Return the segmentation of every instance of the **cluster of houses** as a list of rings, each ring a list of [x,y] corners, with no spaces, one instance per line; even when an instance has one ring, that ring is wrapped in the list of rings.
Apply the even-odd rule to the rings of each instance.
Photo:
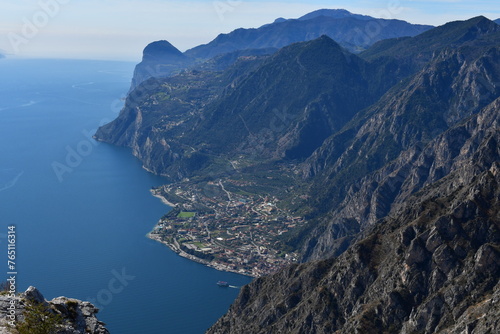
[[[283,253],[277,246],[277,237],[284,233],[305,223],[303,217],[290,217],[285,210],[278,208],[278,198],[236,194],[228,192],[225,188],[226,198],[217,198],[206,196],[203,192],[190,188],[186,189],[178,188],[165,190],[170,191],[175,191],[175,196],[184,200],[171,213],[160,220],[152,233],[160,241],[165,242],[177,251],[189,254],[192,259],[197,258],[202,262],[218,269],[235,272],[256,277],[272,273],[285,266],[296,261],[296,255]],[[201,202],[208,209],[199,211],[185,211],[194,207],[199,207]]]

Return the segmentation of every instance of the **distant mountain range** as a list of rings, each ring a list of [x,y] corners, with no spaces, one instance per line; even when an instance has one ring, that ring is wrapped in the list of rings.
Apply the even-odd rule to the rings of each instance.
[[[271,24],[265,25],[257,29],[238,29],[228,34],[222,34],[208,44],[199,46],[189,50],[185,54],[191,57],[207,59],[223,53],[249,48],[256,49],[272,47],[280,48],[293,43],[315,39],[323,35],[328,36],[345,48],[353,52],[360,52],[380,40],[404,36],[414,36],[431,28],[432,26],[414,25],[398,20],[388,20],[353,14],[345,10],[335,10],[323,9],[308,14],[298,19],[278,20]]]
[[[284,232],[270,246],[299,256],[301,264],[292,265],[271,276],[259,278],[244,288],[230,310],[206,333],[426,333],[499,332],[500,264],[500,144],[500,25],[481,16],[464,21],[451,22],[410,37],[399,36],[374,42],[363,52],[353,53],[326,34],[311,40],[289,44],[275,52],[237,51],[201,62],[175,76],[149,79],[132,90],[118,119],[98,129],[96,139],[131,148],[149,171],[169,177],[172,182],[206,184],[222,180],[241,180],[236,191],[276,197],[289,215],[305,217],[307,225]],[[368,17],[354,17],[346,11],[317,11],[297,20],[279,19],[270,27],[311,21],[377,22]],[[226,45],[223,39],[253,35],[253,29],[219,36],[210,48],[197,49],[201,53]],[[281,174],[290,175],[292,180],[271,190],[258,186]],[[171,56],[183,57],[169,45],[163,42],[158,45]],[[247,39],[248,49],[255,48],[254,39]]]
[[[273,23],[254,29],[238,29],[228,34],[221,34],[208,44],[198,46],[187,51],[183,54],[169,43],[165,41],[156,42],[146,48],[143,62],[137,67],[132,85],[133,90],[139,83],[150,77],[163,77],[179,71],[195,63],[199,63],[223,54],[244,50],[266,50],[271,53],[283,47],[293,43],[312,40],[324,35],[328,36],[345,48],[353,52],[361,52],[376,42],[389,38],[408,36],[414,36],[432,28],[432,26],[411,24],[404,21],[381,19],[351,13],[345,10],[322,9],[308,14],[298,19],[278,19]]]
[[[498,24],[500,24],[500,19],[498,19],[493,22],[496,22]]]

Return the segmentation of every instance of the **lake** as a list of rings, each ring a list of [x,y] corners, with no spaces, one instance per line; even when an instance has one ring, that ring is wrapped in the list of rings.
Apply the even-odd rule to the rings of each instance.
[[[98,316],[112,333],[202,333],[226,311],[238,294],[238,289],[217,287],[216,282],[222,280],[238,287],[251,282],[249,277],[218,271],[180,257],[166,247],[145,237],[155,224],[170,209],[149,193],[150,188],[165,183],[164,179],[146,172],[128,149],[95,142],[91,137],[99,125],[114,119],[122,106],[124,95],[129,89],[134,64],[122,62],[63,60],[18,60],[0,59],[0,254],[4,253],[5,265],[0,267],[8,278],[6,237],[8,226],[16,225],[17,247],[16,265],[18,290],[23,291],[30,285],[36,286],[47,299],[62,296],[91,301],[102,309]]]

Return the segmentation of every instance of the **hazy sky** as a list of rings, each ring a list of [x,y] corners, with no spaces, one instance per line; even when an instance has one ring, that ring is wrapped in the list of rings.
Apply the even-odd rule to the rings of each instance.
[[[454,20],[466,19],[479,15],[483,15],[491,19],[500,18],[500,3],[496,0],[477,0],[473,1],[449,0],[343,0],[335,1],[313,0],[270,1],[256,0],[195,0],[191,1],[171,0],[0,0],[0,51],[15,56],[27,58],[35,57],[109,59],[139,61],[144,47],[152,41],[163,39],[168,40],[182,51],[210,41],[220,33],[226,33],[240,27],[250,28],[273,22],[277,17],[297,18],[311,11],[322,8],[343,8],[353,12],[377,17],[401,19],[414,23],[438,25]]]

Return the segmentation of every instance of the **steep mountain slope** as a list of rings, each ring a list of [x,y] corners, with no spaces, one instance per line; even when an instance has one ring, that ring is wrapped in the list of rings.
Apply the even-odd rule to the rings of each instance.
[[[387,214],[395,200],[402,201],[410,194],[418,190],[423,184],[415,183],[411,189],[400,188],[405,179],[412,177],[410,169],[406,169],[408,161],[394,163],[380,175],[371,173],[389,163],[405,150],[414,150],[406,155],[406,159],[415,159],[420,150],[433,138],[465,118],[477,112],[500,95],[500,68],[497,60],[500,54],[497,46],[500,41],[498,34],[492,33],[490,46],[474,46],[453,47],[437,53],[428,65],[408,80],[396,86],[376,104],[357,116],[350,124],[330,138],[302,165],[305,175],[316,179],[311,191],[315,196],[310,206],[315,208],[321,222],[309,236],[303,246],[304,260],[334,255],[344,250],[350,239],[368,225]],[[382,180],[392,173],[398,175],[385,185]],[[440,177],[445,176],[449,170],[442,169]],[[295,240],[305,241],[299,233]]]
[[[196,128],[197,139],[213,152],[225,152],[246,153],[263,157],[300,159],[308,156],[321,144],[323,140],[347,122],[356,112],[374,101],[376,86],[368,81],[369,71],[368,65],[358,58],[343,51],[340,46],[328,37],[324,36],[314,41],[296,44],[286,48],[271,57],[253,73],[208,110],[205,121]]]
[[[365,236],[337,258],[293,266],[273,276],[260,278],[243,288],[238,298],[229,311],[206,333],[457,333],[494,333],[500,330],[499,312],[500,286],[498,278],[500,274],[500,149],[498,145],[500,138],[500,98],[477,115],[433,140],[426,148],[426,156],[439,157],[445,155],[453,155],[453,171],[437,182],[430,183],[366,232]],[[443,145],[455,141],[454,147]]]
[[[97,139],[134,148],[134,154],[142,159],[146,168],[176,179],[183,178],[222,157],[229,158],[245,154],[245,159],[260,161],[271,159],[304,159],[322,144],[323,140],[346,124],[357,111],[373,103],[383,92],[385,85],[374,79],[370,65],[344,50],[330,38],[325,36],[313,41],[294,44],[267,58],[245,57],[225,72],[190,72],[162,81],[149,80],[128,96],[126,107],[117,120],[101,128],[96,135]]]
[[[191,120],[200,118],[200,114],[207,103],[216,98],[233,79],[231,74],[223,76],[219,73],[193,71],[169,78],[161,79],[151,78],[142,84],[128,95],[125,106],[116,120],[100,128],[95,135],[96,139],[120,146],[132,147],[133,154],[142,160],[145,167],[156,173],[165,175],[170,170],[176,168],[172,165],[182,157],[196,165],[196,155],[181,156],[182,152],[192,152],[186,143],[179,142],[178,137],[183,137],[183,132],[192,128]],[[233,74],[240,69],[244,73],[247,62],[243,62],[234,67]],[[183,170],[184,175],[189,171]]]
[[[432,139],[492,102],[500,93],[500,70],[499,63],[500,27],[482,16],[470,20],[449,23],[413,38],[384,42],[389,51],[381,51],[381,45],[375,45],[367,61],[347,52],[326,36],[313,41],[293,44],[268,57],[240,57],[234,65],[224,72],[199,70],[184,73],[171,78],[146,82],[128,96],[126,106],[117,120],[99,129],[95,138],[118,145],[131,147],[147,169],[177,180],[203,174],[208,167],[213,172],[235,168],[231,160],[254,166],[271,161],[303,162],[300,168],[306,182],[310,183],[308,224],[304,230],[295,230],[283,237],[283,242],[292,249],[300,249],[303,261],[337,255],[344,250],[360,231],[386,215],[394,204],[402,202],[425,183],[416,183],[410,187],[402,188],[402,183],[411,176],[411,169],[395,165],[380,175],[373,173],[393,161],[405,150],[411,159]],[[397,169],[398,181],[392,180],[390,193],[382,180]],[[412,56],[401,44],[413,47],[411,40],[419,47]],[[442,170],[440,177],[444,177],[449,170]],[[408,166],[409,162],[401,161],[400,166]]]

